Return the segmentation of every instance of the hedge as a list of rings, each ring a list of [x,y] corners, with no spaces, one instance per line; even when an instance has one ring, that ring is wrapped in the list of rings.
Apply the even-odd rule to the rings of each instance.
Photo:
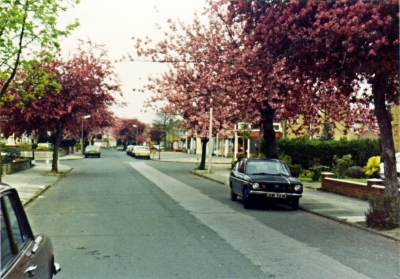
[[[277,142],[278,150],[280,154],[284,153],[292,157],[292,164],[297,164],[301,165],[303,169],[308,169],[312,166],[317,164],[332,167],[333,163],[333,156],[336,155],[340,158],[348,154],[352,154],[352,160],[359,166],[365,166],[367,163],[369,158],[373,156],[380,156],[381,154],[380,140],[376,139],[367,139],[349,140],[345,139],[325,141],[304,139],[278,139]]]

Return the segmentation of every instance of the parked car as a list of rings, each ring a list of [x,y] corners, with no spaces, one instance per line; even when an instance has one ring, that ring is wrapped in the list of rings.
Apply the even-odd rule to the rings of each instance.
[[[229,181],[231,200],[235,201],[238,195],[243,198],[244,208],[248,209],[251,208],[255,199],[262,199],[267,202],[282,203],[290,205],[293,210],[297,210],[299,205],[299,199],[302,197],[303,187],[302,183],[297,179],[291,176],[289,168],[284,161],[273,159],[243,159],[235,164],[230,174]]]
[[[53,247],[51,241],[46,235],[42,234],[34,235],[31,228],[17,192],[14,188],[4,184],[0,184],[1,214],[1,269],[0,278],[8,279],[25,278],[51,278],[61,270],[60,265],[54,261]]]
[[[400,186],[400,152],[396,152],[395,155],[396,163],[395,161],[396,167],[398,180],[399,188]],[[379,174],[382,180],[385,180],[384,173],[384,161],[382,161],[379,166],[380,167]]]
[[[118,151],[124,151],[124,146],[122,145],[118,145],[116,149]]]
[[[144,158],[150,159],[150,150],[148,146],[136,146],[133,152],[135,153],[134,157],[139,158],[143,157]]]
[[[126,149],[126,153],[127,155],[132,156],[132,150],[134,147],[134,145],[127,145]]]
[[[97,157],[100,158],[101,154],[101,147],[97,145],[88,145],[85,149],[84,156],[85,154],[85,158],[93,156],[93,157]]]

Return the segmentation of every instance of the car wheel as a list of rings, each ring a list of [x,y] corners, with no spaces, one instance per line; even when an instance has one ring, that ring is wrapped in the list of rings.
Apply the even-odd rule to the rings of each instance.
[[[98,158],[100,158],[100,155],[98,155]]]
[[[234,193],[232,189],[230,191],[230,197],[231,201],[236,201],[237,199],[237,194]]]
[[[298,209],[299,205],[299,198],[292,200],[291,205],[292,210],[294,210],[294,211]]]
[[[252,203],[250,195],[250,190],[247,186],[243,191],[244,207],[246,209],[250,209],[252,207]]]
[[[86,158],[89,156],[85,155],[85,159]]]

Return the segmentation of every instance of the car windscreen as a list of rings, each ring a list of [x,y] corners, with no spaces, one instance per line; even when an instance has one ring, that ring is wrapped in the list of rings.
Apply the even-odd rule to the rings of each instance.
[[[265,161],[261,160],[259,161],[248,161],[246,168],[246,173],[249,174],[265,174],[280,175],[278,174],[285,175],[290,175],[290,173],[286,166],[283,162],[275,161]]]

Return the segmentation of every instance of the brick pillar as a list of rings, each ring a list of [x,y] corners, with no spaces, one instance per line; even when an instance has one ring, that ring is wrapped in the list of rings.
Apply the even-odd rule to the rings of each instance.
[[[334,173],[328,172],[324,172],[322,173],[321,174],[321,178],[322,176],[321,183],[321,187],[322,189],[326,189],[326,187],[324,187],[325,179],[326,178],[334,178]]]
[[[374,178],[375,179],[368,179],[367,182],[367,187],[372,187],[372,185],[382,185],[383,187],[384,183],[383,185],[383,181],[382,179],[378,179]]]

